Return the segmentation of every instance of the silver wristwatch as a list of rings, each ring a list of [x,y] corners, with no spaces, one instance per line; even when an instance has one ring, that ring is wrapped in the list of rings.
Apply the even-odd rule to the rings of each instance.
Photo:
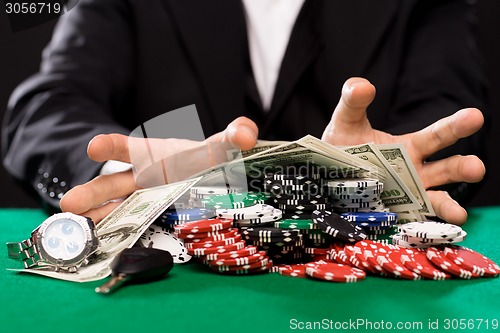
[[[88,263],[88,257],[96,251],[98,246],[98,241],[93,221],[89,218],[70,213],[59,213],[51,216],[32,232],[30,238],[20,242],[7,243],[9,258],[20,259],[23,261],[25,268],[42,267],[52,268],[57,271],[60,270],[66,270],[72,272],[76,272],[78,268]]]

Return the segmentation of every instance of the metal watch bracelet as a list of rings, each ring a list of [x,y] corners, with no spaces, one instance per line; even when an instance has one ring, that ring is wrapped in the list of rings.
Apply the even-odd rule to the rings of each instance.
[[[9,258],[22,260],[25,268],[31,268],[38,265],[40,258],[36,245],[31,238],[18,242],[7,242],[7,245]]]

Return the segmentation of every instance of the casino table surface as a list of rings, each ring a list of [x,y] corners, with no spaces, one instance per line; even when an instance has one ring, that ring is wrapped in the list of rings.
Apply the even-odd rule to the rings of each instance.
[[[182,332],[257,332],[328,331],[356,332],[374,331],[441,332],[451,331],[491,332],[500,331],[500,278],[485,278],[470,280],[433,281],[429,280],[409,281],[368,276],[364,281],[346,284],[286,277],[275,274],[248,276],[225,276],[212,273],[199,264],[176,265],[164,280],[140,285],[128,285],[107,296],[94,293],[94,289],[103,282],[75,283],[8,271],[7,268],[21,268],[21,263],[8,258],[5,246],[1,259],[1,298],[0,323],[2,332]],[[500,247],[498,241],[500,233],[500,207],[471,208],[468,223],[464,226],[469,238],[462,244],[481,253],[500,263]],[[0,237],[3,244],[9,241],[21,241],[47,217],[42,211],[25,209],[0,209]]]

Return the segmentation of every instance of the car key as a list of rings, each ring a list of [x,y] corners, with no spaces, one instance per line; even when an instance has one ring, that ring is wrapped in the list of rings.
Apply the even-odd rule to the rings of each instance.
[[[112,275],[111,279],[99,287],[94,290],[98,293],[107,294],[115,290],[125,282],[128,281],[145,282],[159,279],[165,276],[173,267],[173,259],[170,252],[153,248],[134,247],[123,250],[111,263]]]

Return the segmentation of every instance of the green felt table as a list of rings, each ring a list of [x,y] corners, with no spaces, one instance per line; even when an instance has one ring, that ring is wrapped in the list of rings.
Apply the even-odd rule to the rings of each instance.
[[[392,330],[413,332],[500,331],[500,278],[488,278],[465,280],[435,281],[428,280],[408,281],[369,276],[363,281],[349,284],[333,283],[270,274],[251,276],[224,276],[209,272],[202,266],[194,263],[175,266],[165,280],[147,284],[126,286],[107,296],[96,294],[93,290],[102,282],[78,283],[66,282],[34,275],[16,273],[5,269],[22,267],[20,263],[7,257],[6,246],[0,258],[1,267],[0,326],[2,332],[105,332],[277,332],[306,331],[315,321],[323,324],[315,330],[352,332],[379,331],[392,325]],[[463,244],[484,254],[500,263],[500,247],[498,243],[500,232],[500,207],[471,208],[468,222],[464,227],[470,236]],[[0,209],[0,239],[2,243],[22,240],[47,217],[41,210],[15,209]],[[465,329],[452,329],[454,325],[460,325],[460,320],[468,325]],[[440,326],[429,328],[429,321]],[[398,330],[398,325],[407,325],[405,329]],[[450,320],[450,328],[446,329],[446,320]],[[357,327],[346,325],[351,323],[359,323]],[[335,328],[336,323],[344,326]]]

